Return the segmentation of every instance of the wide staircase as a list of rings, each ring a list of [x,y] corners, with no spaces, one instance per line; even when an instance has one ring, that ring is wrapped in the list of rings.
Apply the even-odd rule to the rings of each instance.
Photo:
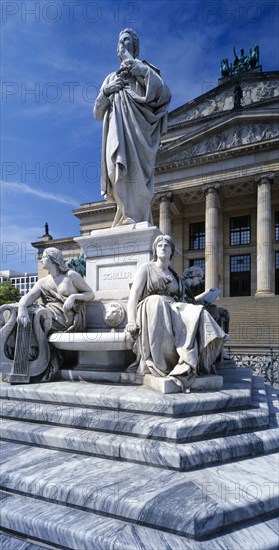
[[[269,297],[248,297],[222,298],[216,302],[217,305],[227,308],[230,313],[230,332],[231,340],[227,345],[237,346],[247,345],[252,349],[256,346],[264,346],[279,345],[279,295]]]
[[[236,368],[231,363],[217,372],[224,377],[224,387],[221,391],[163,395],[141,386],[62,381],[40,384],[11,386],[3,382],[1,387],[2,445],[1,460],[1,526],[0,541],[2,550],[35,550],[40,548],[86,550],[240,550],[275,550],[278,546],[278,477],[278,452],[279,443],[276,411],[272,387],[264,385],[262,378],[253,377],[250,369]]]

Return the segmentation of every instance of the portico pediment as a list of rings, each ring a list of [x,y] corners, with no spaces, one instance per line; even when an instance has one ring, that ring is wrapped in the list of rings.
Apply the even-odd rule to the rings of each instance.
[[[239,78],[228,78],[224,83],[173,111],[169,115],[169,130],[182,124],[191,122],[196,123],[199,119],[203,119],[211,115],[222,114],[233,109],[234,105],[234,88]],[[241,76],[240,81],[242,93],[242,98],[241,103],[243,107],[253,106],[259,103],[279,97],[279,76],[277,71],[272,73],[264,73],[254,74],[253,77],[249,73]]]
[[[233,111],[219,121],[214,120],[190,133],[186,132],[177,139],[167,143],[160,149],[157,155],[156,166],[158,168],[169,164],[178,163],[196,158],[197,161],[201,156],[216,154],[221,155],[226,152],[236,154],[242,154],[246,148],[252,145],[257,146],[266,142],[270,145],[274,142],[274,147],[279,138],[279,123],[276,109],[262,110],[257,109],[252,111],[250,109],[246,111]]]

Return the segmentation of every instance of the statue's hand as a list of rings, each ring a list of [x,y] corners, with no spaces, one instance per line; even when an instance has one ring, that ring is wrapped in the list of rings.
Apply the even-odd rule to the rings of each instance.
[[[65,312],[69,311],[73,308],[75,300],[75,296],[74,295],[70,295],[65,301],[63,307],[63,308]]]
[[[124,88],[127,84],[127,82],[122,78],[118,76],[114,79],[114,80],[103,88],[104,95],[105,94],[108,98],[111,94],[116,93],[117,93]]]
[[[28,308],[24,306],[20,306],[18,310],[17,323],[23,325],[25,328],[29,322],[30,324],[30,319],[28,311]]]
[[[124,45],[120,50],[119,53],[121,60],[125,61],[129,60],[133,60],[133,57],[126,48]]]
[[[146,64],[143,63],[139,60],[133,60],[132,62],[130,61],[125,62],[129,69],[129,72],[135,77],[140,76],[145,77],[148,69]],[[128,64],[129,62],[129,66]]]
[[[122,70],[127,69],[129,70],[133,68],[135,64],[135,60],[133,58],[129,58],[129,59],[122,60],[121,64],[121,68]]]
[[[137,322],[131,322],[127,324],[125,328],[125,331],[131,334],[133,338],[137,337],[138,334],[140,329],[139,330],[139,326],[135,323]]]

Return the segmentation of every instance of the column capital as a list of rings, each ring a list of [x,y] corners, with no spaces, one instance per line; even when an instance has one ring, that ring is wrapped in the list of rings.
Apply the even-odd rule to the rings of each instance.
[[[164,192],[159,192],[158,195],[160,202],[170,202],[172,198],[172,193],[171,191],[168,191]]]
[[[221,186],[220,182],[215,182],[217,183],[207,184],[206,184],[202,186],[202,190],[205,194],[206,195],[211,192],[216,193],[218,193]]]
[[[256,176],[255,179],[256,184],[259,186],[263,184],[272,184],[274,180],[275,174],[274,172],[268,172],[270,173],[266,173]]]

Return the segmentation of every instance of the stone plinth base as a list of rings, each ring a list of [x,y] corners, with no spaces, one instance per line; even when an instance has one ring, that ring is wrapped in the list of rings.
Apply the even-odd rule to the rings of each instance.
[[[104,370],[100,368],[96,369],[79,366],[75,368],[69,369],[65,368],[65,369],[62,368],[60,372],[60,377],[62,380],[75,381],[82,381],[96,383],[128,384],[129,385],[143,385],[143,376],[137,374],[133,372],[125,372],[116,369],[114,370]]]
[[[61,379],[65,380],[94,382],[101,383],[101,382],[127,384],[134,385],[143,385],[148,388],[163,394],[181,393],[181,389],[174,381],[167,377],[157,377],[150,374],[146,374],[143,376],[135,372],[123,371],[125,372],[116,369],[106,370],[101,368],[94,368],[80,365],[72,369],[62,368],[60,372]],[[218,375],[206,375],[197,378],[193,384],[191,390],[200,392],[205,391],[215,391],[222,390],[223,386],[223,377]]]
[[[92,231],[91,236],[86,236],[78,237],[74,239],[84,250],[86,257],[86,281],[93,290],[95,294],[96,300],[127,300],[129,295],[130,285],[138,267],[143,263],[150,261],[152,258],[152,245],[155,239],[162,232],[156,227],[146,222],[141,223],[116,227],[108,229]]]
[[[271,297],[275,296],[275,293],[269,290],[258,290],[259,291],[256,291],[255,295],[256,299],[258,297]]]
[[[149,374],[144,374],[144,385],[147,387],[164,394],[177,393],[182,391],[180,387],[170,378],[166,377],[157,377],[153,375]],[[221,390],[223,387],[223,377],[218,375],[207,375],[203,376],[197,377],[193,384],[192,383],[191,391],[204,391]]]

